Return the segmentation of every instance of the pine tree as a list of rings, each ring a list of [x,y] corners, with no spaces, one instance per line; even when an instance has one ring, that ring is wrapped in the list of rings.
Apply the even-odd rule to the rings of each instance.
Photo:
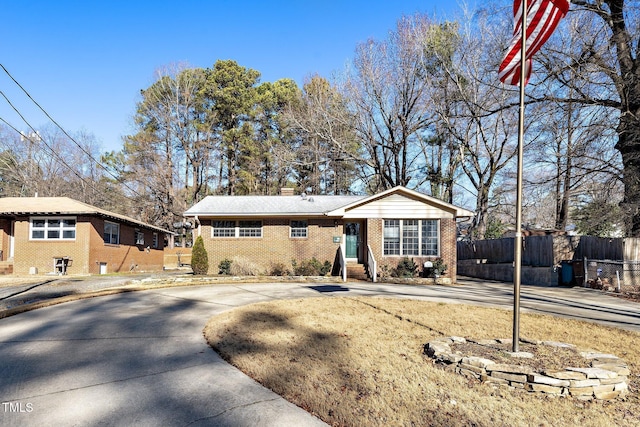
[[[208,255],[203,242],[202,236],[198,236],[193,246],[192,251],[192,259],[191,264],[194,275],[203,275],[207,274],[209,267],[208,259]]]

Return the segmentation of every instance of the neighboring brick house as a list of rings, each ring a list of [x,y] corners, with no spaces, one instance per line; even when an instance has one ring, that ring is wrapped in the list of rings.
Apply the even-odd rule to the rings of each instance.
[[[290,267],[292,260],[299,262],[315,258],[321,262],[330,260],[346,281],[352,266],[362,266],[369,277],[375,281],[382,271],[391,271],[403,257],[412,258],[422,271],[425,262],[432,262],[441,258],[448,267],[444,276],[455,282],[456,274],[456,218],[473,216],[473,212],[455,206],[418,192],[402,187],[397,187],[372,196],[335,196],[295,195],[289,190],[286,196],[284,192],[279,196],[208,196],[185,212],[185,217],[192,219],[195,224],[194,234],[202,236],[208,254],[210,273],[216,273],[220,261],[239,257],[261,266],[267,273],[273,265],[280,263]]]
[[[162,271],[165,240],[173,234],[163,229],[65,197],[0,197],[0,271],[5,273],[26,274],[99,274],[134,271]]]

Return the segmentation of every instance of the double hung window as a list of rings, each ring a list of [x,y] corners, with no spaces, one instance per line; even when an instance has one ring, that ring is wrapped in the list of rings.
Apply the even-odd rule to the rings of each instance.
[[[104,243],[109,244],[119,244],[119,235],[120,229],[119,224],[105,221],[104,226],[104,232],[103,236],[104,240]]]
[[[33,217],[30,222],[30,238],[33,240],[75,240],[76,234],[76,217],[59,217],[39,218]]]
[[[383,252],[385,256],[439,256],[439,220],[403,220],[394,219],[390,220],[384,220],[383,239]]]

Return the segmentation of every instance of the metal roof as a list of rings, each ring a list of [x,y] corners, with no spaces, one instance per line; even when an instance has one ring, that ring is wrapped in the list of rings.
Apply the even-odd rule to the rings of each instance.
[[[110,218],[156,230],[164,233],[173,234],[171,231],[160,228],[126,216],[118,214],[66,197],[2,197],[0,200],[0,215],[5,216],[32,215],[92,215]]]
[[[339,208],[366,198],[368,196],[337,196],[315,195],[301,196],[208,196],[185,212],[184,216],[250,216],[263,215],[267,216],[322,215]]]
[[[307,216],[311,215],[324,216],[343,216],[345,210],[397,193],[412,197],[428,204],[453,213],[457,217],[474,216],[473,212],[442,201],[413,190],[399,186],[374,195],[366,196],[312,195],[286,196],[208,196],[185,212],[184,216],[190,217],[201,216],[205,217],[272,216]]]

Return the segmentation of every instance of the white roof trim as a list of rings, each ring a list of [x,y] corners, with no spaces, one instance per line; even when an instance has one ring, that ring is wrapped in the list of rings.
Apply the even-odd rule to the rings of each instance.
[[[407,188],[402,186],[398,186],[357,201],[350,204],[329,212],[327,212],[327,216],[341,217],[345,215],[346,211],[369,203],[375,200],[383,198],[391,194],[398,193],[402,193],[418,199],[428,204],[433,205],[442,210],[453,212],[455,217],[473,217],[475,214],[471,211],[445,202],[441,200]]]

